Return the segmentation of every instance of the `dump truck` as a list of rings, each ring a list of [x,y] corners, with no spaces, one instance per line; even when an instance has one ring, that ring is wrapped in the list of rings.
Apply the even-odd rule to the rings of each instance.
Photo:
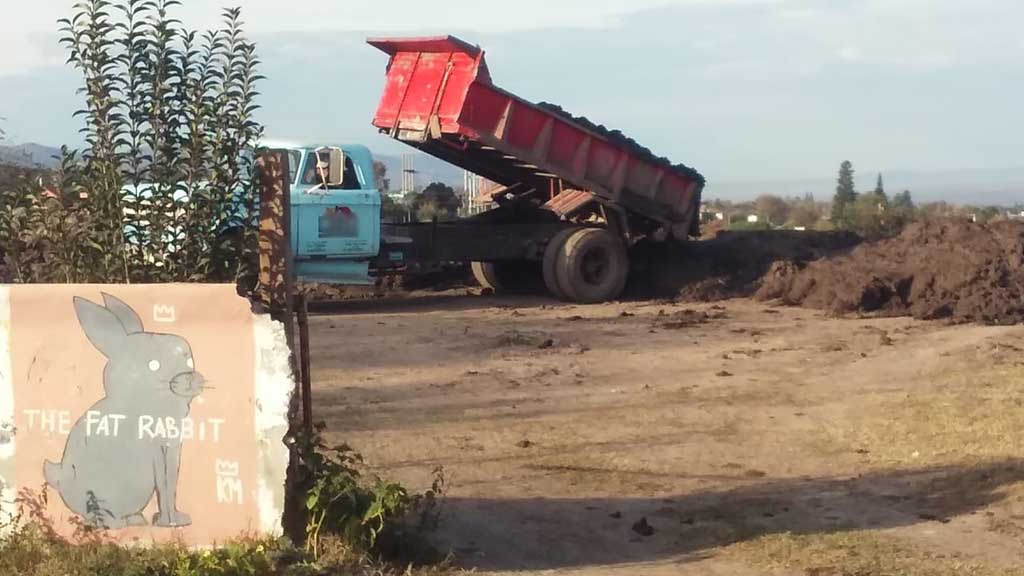
[[[382,133],[503,186],[493,195],[497,208],[457,222],[383,228],[385,232],[417,248],[409,255],[472,262],[473,273],[481,284],[499,291],[524,273],[524,262],[534,262],[546,288],[556,297],[578,302],[596,302],[616,298],[622,291],[629,273],[631,248],[643,240],[662,242],[698,236],[700,195],[706,180],[694,169],[657,156],[624,135],[572,115],[551,104],[530,102],[494,84],[482,49],[452,36],[403,38],[370,38],[368,43],[389,55],[384,88],[372,122]]]
[[[700,197],[705,181],[696,170],[657,156],[622,134],[573,116],[553,104],[530,102],[494,85],[482,49],[452,36],[368,39],[368,43],[388,54],[384,87],[371,124],[388,136],[483,177],[500,187],[489,195],[497,207],[453,222],[388,223],[381,220],[381,191],[375,187],[372,152],[365,146],[354,144],[292,144],[264,142],[261,147],[286,150],[290,170],[291,242],[296,277],[302,281],[352,285],[372,285],[383,277],[434,269],[442,263],[468,263],[480,285],[498,291],[534,284],[565,300],[589,303],[615,299],[622,291],[629,275],[631,256],[639,243],[681,240],[698,235]],[[134,221],[145,218],[151,192],[147,184],[125,190],[136,203],[126,207],[126,237],[134,238]],[[211,224],[218,234],[233,235],[253,221],[239,188],[237,205],[227,219]],[[171,252],[181,234],[173,228],[166,232]],[[174,201],[187,204],[189,195],[177,188]]]
[[[698,236],[700,197],[705,181],[696,170],[657,156],[620,133],[576,117],[551,104],[531,102],[502,89],[493,82],[482,49],[452,36],[403,38],[370,38],[368,43],[389,55],[384,86],[372,123],[382,133],[500,185],[492,195],[496,208],[452,222],[380,223],[380,202],[371,198],[372,160],[364,148],[324,147],[300,148],[291,161],[306,170],[316,169],[316,175],[292,192],[295,268],[300,279],[329,282],[368,283],[372,277],[400,271],[421,262],[467,262],[481,285],[499,291],[533,278],[557,298],[588,304],[613,299],[622,292],[630,270],[630,254],[639,241],[664,242]],[[294,187],[303,175],[293,174]]]

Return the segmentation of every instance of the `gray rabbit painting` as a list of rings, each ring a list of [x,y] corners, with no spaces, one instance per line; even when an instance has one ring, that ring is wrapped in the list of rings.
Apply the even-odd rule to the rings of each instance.
[[[107,359],[103,374],[104,395],[71,427],[60,463],[44,462],[44,475],[47,483],[58,492],[65,505],[91,526],[110,529],[150,525],[143,512],[155,497],[157,510],[150,521],[154,527],[177,527],[191,525],[191,517],[178,509],[176,500],[182,447],[181,439],[168,434],[156,437],[139,434],[138,423],[145,418],[181,421],[188,416],[192,400],[206,387],[204,377],[196,371],[190,344],[181,336],[146,331],[138,314],[125,302],[104,292],[102,305],[77,296],[73,303],[79,324],[90,342]],[[100,421],[114,421],[100,430],[96,423]]]

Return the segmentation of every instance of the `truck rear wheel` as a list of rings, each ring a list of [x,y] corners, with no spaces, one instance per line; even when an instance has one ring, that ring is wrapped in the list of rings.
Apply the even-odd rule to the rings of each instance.
[[[549,293],[556,298],[564,300],[568,297],[565,292],[559,285],[557,272],[560,260],[562,259],[564,246],[569,237],[580,229],[574,228],[568,228],[557,233],[549,242],[545,249],[542,267],[542,276]]]
[[[474,277],[481,287],[489,289],[496,292],[501,290],[504,287],[500,281],[496,264],[493,262],[481,262],[475,261],[471,263],[471,270]]]
[[[535,292],[539,287],[539,263],[522,260],[507,260],[487,262],[475,261],[471,262],[471,270],[475,279],[482,287],[491,289],[495,292],[518,293],[528,293]]]
[[[614,299],[622,292],[627,279],[629,268],[628,257],[625,247],[618,237],[607,229],[599,228],[587,228],[576,231],[568,237],[561,251],[561,257],[557,259],[556,274],[559,287],[568,299],[581,303],[595,303]]]

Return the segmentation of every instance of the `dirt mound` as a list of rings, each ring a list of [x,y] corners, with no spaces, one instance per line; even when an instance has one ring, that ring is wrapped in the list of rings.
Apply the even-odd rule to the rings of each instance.
[[[712,239],[679,244],[650,245],[639,247],[634,260],[640,270],[631,276],[630,294],[635,297],[668,297],[691,301],[713,301],[731,298],[752,296],[759,288],[761,279],[776,262],[787,262],[802,265],[817,259],[848,251],[862,240],[854,234],[842,232],[792,231],[721,231]]]
[[[957,220],[917,222],[896,237],[860,246],[846,255],[803,264],[791,261],[777,262],[766,274],[755,296],[760,299],[780,299],[786,303],[828,310],[836,313],[863,312],[887,315],[909,315],[922,319],[948,318],[955,321],[994,324],[1014,324],[1024,321],[1024,222],[1004,221],[985,225]]]

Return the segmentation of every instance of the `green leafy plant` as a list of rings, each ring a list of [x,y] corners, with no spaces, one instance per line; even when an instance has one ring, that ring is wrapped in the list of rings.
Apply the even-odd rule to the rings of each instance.
[[[323,438],[324,423],[318,423],[311,434],[298,439],[299,471],[305,491],[304,505],[307,516],[306,531],[306,549],[315,559],[319,557],[323,534],[337,535],[354,545],[372,549],[377,545],[378,538],[392,523],[396,524],[406,519],[411,510],[418,509],[425,496],[410,497],[406,489],[397,483],[385,481],[375,476],[366,476],[361,470],[363,463],[362,457],[345,444],[329,446]],[[429,497],[434,502],[434,495],[443,485],[443,480],[437,480]]]
[[[259,62],[254,44],[247,40],[239,8],[224,10],[222,29],[201,33],[186,29],[173,14],[181,0],[83,0],[74,4],[72,16],[60,21],[61,41],[67,51],[69,64],[82,74],[83,107],[75,114],[83,120],[84,148],[79,152],[63,150],[59,170],[39,178],[0,183],[0,263],[0,281],[33,282],[118,282],[229,281],[254,278],[257,199],[250,181],[253,151],[264,130],[253,118],[258,109]]]

